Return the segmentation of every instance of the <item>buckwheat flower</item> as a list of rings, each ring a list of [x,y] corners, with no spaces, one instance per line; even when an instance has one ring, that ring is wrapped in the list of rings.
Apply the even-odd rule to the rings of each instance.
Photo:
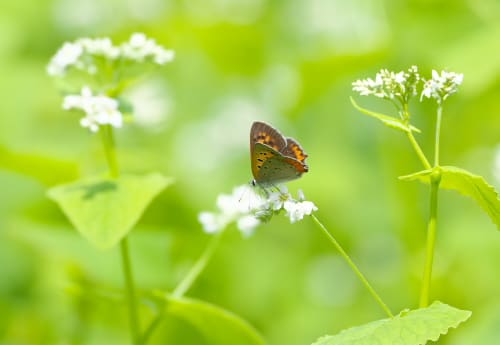
[[[173,50],[167,50],[160,46],[157,46],[153,48],[153,61],[157,64],[162,65],[166,63],[170,62],[174,60],[175,54]]]
[[[386,96],[383,89],[383,82],[378,73],[374,80],[370,78],[365,79],[356,81],[352,83],[353,87],[353,91],[359,92],[361,96],[374,95],[381,98],[387,97]]]
[[[56,53],[52,58],[49,63],[47,67],[47,73],[52,76],[63,76],[66,72],[66,70],[69,66],[77,64],[78,61],[83,52],[83,47],[78,43],[72,43],[66,42]]]
[[[273,215],[278,214],[283,210],[292,223],[303,219],[305,215],[310,215],[318,209],[311,201],[305,201],[303,193],[299,190],[299,200],[294,200],[284,185],[272,190],[244,185],[234,189],[232,195],[222,194],[217,199],[217,207],[220,212],[203,212],[199,214],[198,219],[207,233],[212,233],[220,231],[229,225],[230,223],[235,222],[238,229],[246,236],[252,234],[256,227],[265,222],[269,221]]]
[[[232,194],[222,194],[218,196],[216,203],[218,210],[216,213],[206,212],[199,213],[198,219],[207,233],[214,233],[222,230],[227,227],[230,223],[236,222],[238,229],[246,236],[252,233],[255,228],[260,224],[260,220],[255,217],[254,213],[263,208],[267,200],[255,189],[247,185],[245,185],[234,188]]]
[[[135,33],[130,37],[129,41],[121,45],[121,54],[123,58],[135,61],[142,62],[150,58],[156,64],[162,65],[173,60],[174,58],[174,53],[172,50],[168,50],[157,44],[155,40],[148,38],[144,33]]]
[[[80,95],[69,95],[64,98],[63,103],[63,109],[68,110],[75,108],[79,108],[82,109],[92,102],[92,92],[90,88],[86,86],[82,88],[81,93]]]
[[[424,87],[421,96],[421,101],[425,97],[429,98],[433,98],[440,104],[450,96],[458,91],[458,87],[463,81],[463,74],[459,73],[443,71],[442,70],[440,75],[436,70],[432,70],[432,78],[424,81]]]
[[[313,202],[304,200],[302,201],[293,200],[289,200],[284,203],[283,208],[286,212],[286,216],[289,217],[291,223],[294,223],[303,219],[305,215],[311,215],[313,211],[317,211],[318,209]]]
[[[269,192],[269,194],[266,202],[267,204],[267,208],[269,208],[275,211],[277,211],[283,208],[283,206],[284,202],[292,198],[291,197],[291,196],[288,192],[288,188],[287,190],[286,186],[283,185],[278,187],[276,191]]]
[[[397,100],[402,105],[408,103],[409,99],[417,94],[416,88],[420,80],[417,66],[412,66],[406,71],[395,72],[384,69],[380,70],[376,75],[374,79],[369,78],[356,81],[352,83],[353,91],[359,92],[363,96],[373,95],[380,98],[391,100]]]
[[[111,39],[107,38],[97,38],[93,39],[89,38],[82,38],[76,41],[83,47],[86,54],[105,57],[111,60],[117,59],[120,55],[120,51],[118,47],[115,47],[112,43]]]
[[[130,60],[141,63],[147,61],[151,61],[156,64],[161,65],[174,60],[174,52],[156,44],[155,40],[148,38],[143,33],[134,33],[128,41],[120,46],[113,45],[111,39],[106,37],[102,38],[81,38],[72,43],[67,42],[62,47],[54,56],[48,64],[47,69],[48,74],[54,76],[64,76],[68,71],[72,67],[90,74],[95,74],[99,73],[98,66],[102,66],[102,62],[107,62],[108,65],[120,59]]]
[[[198,220],[202,225],[206,233],[215,233],[219,231],[224,228],[227,224],[223,221],[223,219],[216,214],[211,212],[201,212],[198,216]]]
[[[418,72],[418,67],[414,65],[412,65],[405,74],[405,87],[407,91],[407,93],[411,96],[416,96],[418,93],[417,89],[418,85],[421,80],[421,78]]]
[[[63,105],[63,109],[68,110],[73,109],[77,109],[81,110],[85,113],[85,117],[80,120],[81,126],[88,129],[93,132],[97,132],[100,125],[110,125],[117,128],[121,127],[123,123],[123,115],[118,109],[119,104],[117,100],[101,95],[94,96],[90,88],[88,87],[83,87],[80,95],[69,95],[64,98]]]
[[[261,224],[261,222],[256,216],[250,215],[247,215],[243,216],[237,220],[237,228],[242,232],[245,237],[252,235],[256,227]]]
[[[90,116],[87,116],[80,119],[80,125],[84,128],[88,128],[90,131],[95,133],[96,132],[99,130],[99,126],[98,123],[95,118],[94,118]]]
[[[217,199],[217,204],[219,208],[227,213],[233,210],[239,214],[250,213],[257,209],[261,209],[265,205],[267,201],[263,193],[249,185],[243,185],[233,189],[232,195],[226,197],[223,195]]]

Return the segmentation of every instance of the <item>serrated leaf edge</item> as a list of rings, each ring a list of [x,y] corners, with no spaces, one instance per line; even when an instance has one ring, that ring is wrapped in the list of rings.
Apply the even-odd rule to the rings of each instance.
[[[447,328],[435,338],[433,340],[432,338],[428,340],[436,341],[442,336],[448,334],[449,330],[451,329],[455,329],[462,323],[468,320],[472,314],[472,312],[467,310],[462,310],[460,311],[464,312],[464,318],[459,320],[456,321],[458,322],[454,325],[451,325],[451,326]],[[423,344],[418,344],[421,345],[425,345],[425,343],[421,343]]]
[[[452,166],[442,166],[438,168],[441,170],[441,173],[461,173],[473,180],[479,180],[479,184],[484,184],[486,188],[490,190],[494,195],[496,199],[500,202],[500,195],[494,186],[487,182],[483,176],[472,173],[464,169],[458,167]],[[488,198],[482,197],[488,211],[487,211],[476,198],[463,192],[459,189],[447,188],[439,188],[442,189],[453,190],[464,196],[471,198],[488,216],[493,223],[500,229],[500,224],[497,223],[490,214],[491,213],[496,214],[491,210],[495,210]],[[404,181],[411,181],[415,180],[419,177],[429,175],[432,173],[432,169],[429,169],[406,175],[400,176],[397,178]],[[475,183],[472,183],[473,186],[479,195],[484,195],[481,190],[481,189],[477,187]],[[429,183],[427,182],[420,181],[424,183]]]
[[[455,329],[462,323],[468,320],[472,314],[472,312],[467,310],[462,310],[451,306],[445,303],[442,303],[436,300],[432,305],[426,308],[432,307],[436,303],[448,306],[448,307],[456,309],[460,311],[464,314],[463,317],[458,319],[455,324],[448,327],[442,332],[441,332],[435,337],[427,339],[424,343],[414,344],[417,345],[425,345],[429,340],[434,341],[438,340],[442,336],[448,334],[450,329]],[[328,338],[336,336],[348,331],[354,328],[361,327],[368,324],[361,325],[355,326],[342,330],[338,333],[334,335],[325,335],[320,337],[313,343],[310,345],[322,345],[321,342],[328,340]],[[376,320],[369,323],[380,321],[391,321],[390,317],[385,319]],[[406,315],[401,317],[401,313],[409,310],[405,309],[396,316],[400,318],[406,317]],[[419,310],[417,309],[412,311]]]

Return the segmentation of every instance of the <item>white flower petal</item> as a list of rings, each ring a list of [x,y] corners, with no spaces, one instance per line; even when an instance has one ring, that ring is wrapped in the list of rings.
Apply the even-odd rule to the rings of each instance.
[[[222,227],[222,225],[219,218],[218,218],[216,214],[208,212],[201,212],[198,216],[198,220],[202,225],[205,232],[210,233],[214,233],[220,231]]]
[[[56,76],[63,76],[65,73],[67,68],[71,66],[76,64],[83,52],[83,48],[80,44],[76,43],[71,43],[67,42],[63,44],[63,45],[54,56],[49,63],[47,67],[47,71],[49,75]]]
[[[121,127],[123,123],[123,115],[118,109],[119,104],[117,100],[101,95],[93,96],[91,89],[87,87],[83,87],[80,95],[69,95],[64,98],[63,105],[63,109],[80,109],[87,115],[80,122],[81,126],[89,129],[95,133],[98,129],[98,125],[110,125],[117,128]]]
[[[121,55],[127,59],[142,62],[148,59],[157,64],[162,65],[173,60],[174,58],[174,53],[172,50],[168,50],[157,44],[155,40],[147,38],[146,34],[140,33],[134,33],[131,37],[129,41],[121,45]]]
[[[317,211],[317,207],[312,202],[308,201],[296,202],[298,201],[288,201],[284,203],[284,208],[287,212],[287,214],[292,224],[304,218],[304,215],[311,215],[313,211]]]
[[[237,213],[237,206],[232,195],[222,194],[217,197],[217,199],[216,204],[219,210],[223,213],[228,214],[232,214]]]
[[[255,216],[251,215],[247,215],[242,217],[237,220],[237,226],[240,231],[246,236],[250,236],[254,231],[257,226],[261,224],[260,220],[255,217]]]

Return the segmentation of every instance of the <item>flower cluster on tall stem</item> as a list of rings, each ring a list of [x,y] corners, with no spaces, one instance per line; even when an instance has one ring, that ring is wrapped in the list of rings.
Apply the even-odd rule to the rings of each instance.
[[[63,109],[68,110],[76,110],[84,113],[84,117],[80,119],[80,125],[92,132],[97,132],[101,126],[110,125],[116,128],[122,127],[124,120],[124,107],[118,96],[123,92],[126,85],[132,80],[147,72],[148,66],[161,66],[173,60],[175,55],[173,50],[166,49],[142,33],[133,33],[129,40],[119,45],[114,45],[110,38],[81,38],[74,41],[64,43],[52,58],[47,67],[48,74],[53,77],[64,80],[69,87],[63,102]],[[78,74],[79,78],[73,78],[74,74]],[[143,65],[143,68],[136,68]],[[135,71],[131,73],[127,71]]]
[[[73,42],[65,42],[51,59],[47,67],[48,74],[58,80],[64,80],[70,91],[64,90],[66,94],[63,101],[63,109],[80,111],[85,115],[80,120],[80,125],[92,132],[100,132],[102,138],[103,148],[107,160],[110,179],[120,179],[113,132],[114,128],[123,127],[124,117],[119,96],[132,79],[147,71],[134,68],[134,72],[130,74],[124,73],[133,67],[141,65],[163,65],[173,60],[175,52],[166,49],[159,45],[152,39],[141,33],[134,33],[127,42],[115,47],[110,38],[80,38]],[[120,251],[124,276],[125,290],[129,311],[130,330],[133,344],[146,344],[142,340],[136,291],[127,237],[123,237],[120,243]],[[86,78],[71,78],[75,73]]]
[[[382,70],[376,75],[375,80],[369,78],[353,82],[353,90],[364,96],[371,95],[388,100],[398,108],[398,112],[404,122],[401,127],[406,133],[410,141],[426,170],[431,170],[430,179],[430,209],[427,236],[426,254],[420,299],[420,307],[427,307],[429,299],[431,279],[436,237],[438,206],[438,193],[441,179],[440,160],[440,136],[443,108],[443,102],[451,95],[457,92],[459,86],[463,81],[463,74],[453,72],[432,70],[432,78],[428,79],[422,78],[417,74],[417,68],[414,66],[409,69],[407,73],[401,72],[396,73]],[[434,166],[431,165],[413,135],[413,127],[409,124],[410,114],[408,110],[410,98],[418,94],[420,93],[420,102],[425,98],[433,99],[437,104],[434,147]],[[391,116],[381,115],[376,115],[387,124],[392,122],[386,120]],[[393,101],[397,100],[399,104]]]

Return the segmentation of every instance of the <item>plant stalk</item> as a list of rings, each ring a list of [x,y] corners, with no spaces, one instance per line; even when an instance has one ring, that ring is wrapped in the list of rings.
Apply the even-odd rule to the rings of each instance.
[[[405,133],[407,133],[407,136],[411,143],[417,155],[426,169],[431,169],[431,166],[420,146],[416,140],[411,129],[411,127],[409,123],[410,116],[408,108],[408,103],[404,101],[402,113],[401,117],[402,117],[403,121],[407,121],[407,123],[409,130]]]
[[[430,170],[432,167],[415,138],[412,131],[408,131],[407,133],[407,137],[408,137],[414,149],[425,168],[425,169]]]
[[[225,230],[221,230],[216,234],[214,236],[200,257],[183,279],[177,286],[172,293],[172,297],[179,298],[183,296],[189,289],[201,273],[205,268],[212,257],[219,244],[223,234]]]
[[[190,288],[210,261],[217,248],[224,233],[224,229],[215,235],[205,249],[202,254],[186,275],[173,291],[171,297],[176,298],[181,298]],[[156,328],[162,321],[165,311],[164,307],[151,322],[138,343],[140,345],[145,345]]]
[[[441,179],[441,174],[439,166],[440,136],[442,113],[442,107],[441,103],[438,103],[435,136],[435,147],[434,166],[433,171],[430,177],[430,185],[431,189],[430,202],[430,212],[428,226],[427,236],[426,255],[423,278],[419,306],[422,308],[428,306],[429,302],[430,289],[432,276],[432,270],[434,257],[436,237],[437,227],[438,197],[439,187]]]
[[[133,344],[139,344],[140,324],[138,313],[137,302],[136,298],[135,287],[132,270],[128,245],[128,241],[125,236],[120,243],[120,250],[123,270],[124,274],[126,294],[128,303],[129,313],[129,318],[130,330]],[[119,168],[116,153],[113,129],[110,125],[100,126],[102,140],[109,171],[111,178],[115,179],[119,177]]]
[[[310,215],[314,221],[329,239],[332,243],[360,280],[374,298],[375,300],[389,317],[393,318],[394,316],[388,307],[379,296],[359,269],[349,256],[344,250],[334,237],[318,219],[315,215]]]
[[[135,288],[130,260],[127,237],[124,237],[120,243],[121,254],[123,270],[125,279],[126,291],[127,298],[129,307],[129,316],[130,328],[132,339],[132,344],[139,344],[139,322],[137,305],[136,300]]]
[[[426,255],[423,278],[419,306],[422,308],[427,307],[429,303],[429,298],[433,264],[436,236],[437,217],[438,201],[439,180],[431,182],[430,212],[430,217],[428,225],[427,242]]]
[[[440,142],[441,120],[442,120],[442,106],[439,102],[437,112],[436,126],[435,141],[435,149],[434,166],[437,167],[439,166],[439,162]]]
[[[110,125],[100,126],[101,135],[105,153],[106,159],[108,165],[109,173],[112,178],[117,178],[119,175],[119,168],[117,159],[116,154],[115,144],[113,130]]]

